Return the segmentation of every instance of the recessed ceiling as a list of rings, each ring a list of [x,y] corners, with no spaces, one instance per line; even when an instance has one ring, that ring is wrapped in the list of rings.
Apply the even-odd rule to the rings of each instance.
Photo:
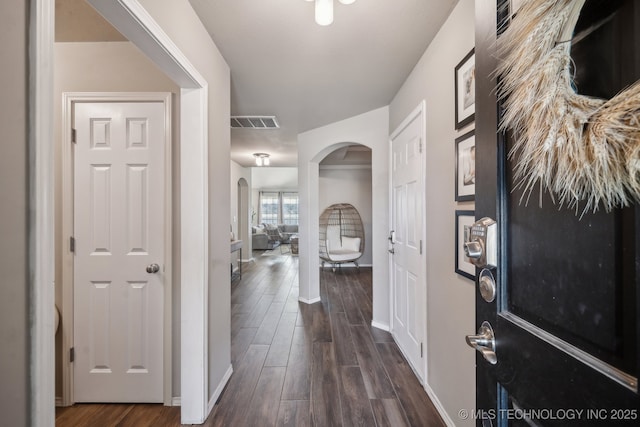
[[[362,145],[356,144],[343,147],[328,154],[325,158],[320,161],[320,167],[327,166],[371,166],[372,157],[372,153],[371,149]]]

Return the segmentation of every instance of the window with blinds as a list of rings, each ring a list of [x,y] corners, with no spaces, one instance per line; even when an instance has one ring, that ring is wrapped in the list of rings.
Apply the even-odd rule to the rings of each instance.
[[[298,212],[298,208],[299,200],[297,192],[266,192],[260,192],[259,213],[258,223],[278,225],[276,224],[287,224],[294,225],[298,224],[299,217]]]
[[[277,225],[279,217],[279,192],[260,192],[260,216],[259,220],[261,224],[262,223]]]
[[[281,193],[282,207],[282,223],[284,224],[297,225],[299,216],[298,215],[298,193],[288,192]]]

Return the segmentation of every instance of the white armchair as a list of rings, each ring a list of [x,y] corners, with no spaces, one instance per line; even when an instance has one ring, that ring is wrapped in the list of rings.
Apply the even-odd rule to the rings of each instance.
[[[325,261],[333,264],[333,271],[335,271],[336,266],[343,263],[352,262],[359,268],[357,261],[362,255],[361,248],[361,238],[345,236],[341,235],[340,230],[340,226],[336,225],[328,225],[326,233],[327,238],[325,242],[326,252],[326,257],[323,258],[323,268]]]

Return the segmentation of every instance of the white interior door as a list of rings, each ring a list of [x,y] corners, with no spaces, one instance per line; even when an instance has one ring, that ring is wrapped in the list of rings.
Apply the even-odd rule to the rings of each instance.
[[[74,225],[75,247],[74,270],[74,393],[76,402],[163,402],[163,280],[164,272],[165,110],[162,102],[98,102],[94,103],[76,103],[74,107],[76,136],[74,156]],[[154,263],[160,268],[157,272],[147,272],[153,270]]]
[[[398,345],[420,379],[424,379],[423,347],[426,298],[426,283],[424,275],[422,250],[424,193],[422,147],[422,115],[418,114],[407,124],[392,136],[391,143],[392,158],[391,173],[392,185],[391,196],[392,200],[391,225],[393,231],[391,263],[392,298],[392,313],[391,332]]]

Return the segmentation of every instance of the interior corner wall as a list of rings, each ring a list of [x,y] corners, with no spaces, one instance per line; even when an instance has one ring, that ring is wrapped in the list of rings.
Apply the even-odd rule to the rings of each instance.
[[[230,206],[231,230],[236,238],[240,238],[241,234],[239,228],[241,211],[239,213],[239,198],[238,183],[240,179],[244,179],[248,186],[246,190],[248,194],[248,211],[249,209],[247,229],[244,231],[247,236],[251,236],[250,228],[251,218],[250,214],[251,204],[251,192],[252,179],[251,168],[244,167],[233,161],[230,161]],[[250,259],[252,252],[251,239],[246,239],[243,243],[243,259]],[[231,262],[237,262],[234,255]]]
[[[318,226],[320,211],[318,198],[319,182],[319,162],[328,154],[338,148],[356,143],[369,147],[372,151],[372,193],[377,195],[372,201],[372,228],[374,232],[371,239],[373,274],[373,322],[379,325],[389,325],[389,275],[387,245],[387,233],[389,229],[389,174],[389,149],[388,108],[386,106],[357,116],[305,132],[298,135],[298,183],[300,203],[299,210],[300,214],[299,277],[300,300],[308,302],[319,301],[319,233]]]
[[[454,198],[455,169],[454,162],[454,139],[474,128],[472,124],[458,131],[454,130],[454,87],[453,72],[455,67],[474,46],[474,0],[460,0],[414,69],[390,104],[390,131],[394,130],[422,99],[426,99],[426,169],[427,267],[427,354],[428,370],[427,385],[450,419],[458,426],[471,426],[476,423],[472,420],[460,420],[457,415],[459,410],[475,408],[475,352],[466,345],[463,337],[475,331],[475,295],[474,282],[454,273],[454,226],[456,209],[474,209],[474,203],[455,203]]]
[[[55,148],[54,152],[55,188],[55,240],[56,254],[55,258],[56,290],[56,304],[60,306],[62,295],[62,248],[62,145],[62,97],[64,92],[172,92],[172,171],[173,181],[172,232],[174,267],[172,273],[172,329],[173,333],[172,358],[172,396],[180,396],[180,270],[179,265],[180,255],[179,244],[180,240],[179,183],[179,131],[178,127],[179,97],[179,88],[133,45],[129,42],[108,42],[96,43],[54,43],[54,100],[54,116]],[[62,333],[56,335],[56,396],[60,397],[62,393],[61,365]],[[71,327],[63,324],[65,319],[61,319],[62,327]]]
[[[0,45],[0,85],[2,92],[0,99],[0,128],[2,132],[2,153],[0,157],[0,231],[0,269],[2,276],[0,287],[0,375],[2,382],[0,389],[0,411],[3,425],[20,426],[30,425],[29,409],[30,391],[29,383],[30,371],[30,359],[29,340],[30,333],[29,310],[29,283],[28,228],[29,215],[28,196],[28,140],[29,50],[27,37],[29,25],[28,3],[21,0],[6,0],[0,3],[0,33],[3,41]]]
[[[332,204],[341,203],[348,203],[353,205],[358,211],[364,226],[365,244],[363,255],[357,262],[362,266],[372,266],[372,261],[372,172],[370,168],[326,168],[321,166],[319,170],[319,187],[318,196],[320,213]]]
[[[209,227],[208,294],[208,393],[209,399],[222,390],[231,368],[230,314],[229,225],[230,221],[230,70],[228,65],[196,14],[188,0],[139,0],[141,4],[205,79],[208,84],[208,168],[209,172],[208,191]]]

